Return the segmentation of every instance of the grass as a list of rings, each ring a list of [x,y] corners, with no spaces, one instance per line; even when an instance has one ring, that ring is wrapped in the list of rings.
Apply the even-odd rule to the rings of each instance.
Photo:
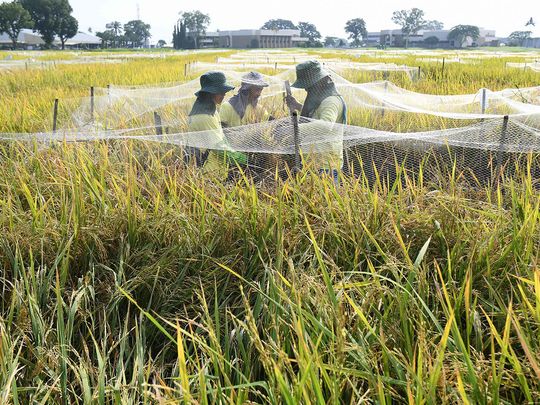
[[[420,162],[416,177],[396,163],[394,176],[343,177],[338,188],[331,179],[315,175],[307,168],[294,178],[256,185],[246,177],[224,184],[182,164],[180,150],[172,146],[130,141],[43,145],[8,142],[0,143],[0,287],[0,402],[8,404],[271,403],[536,403],[540,401],[540,315],[539,220],[540,196],[532,169],[537,157],[525,158],[513,177],[472,189],[458,168],[428,176],[429,161]],[[162,81],[171,82],[180,71],[168,71],[168,62],[133,61],[121,66],[59,67],[54,71],[21,72],[14,83],[11,75],[0,78],[0,88],[18,85],[8,102],[9,109],[31,86],[43,90],[43,100],[63,86],[52,78],[72,72],[74,95],[94,80],[144,83],[152,63],[169,72]],[[25,111],[28,128],[43,126],[39,110]],[[21,128],[9,117],[7,128]]]

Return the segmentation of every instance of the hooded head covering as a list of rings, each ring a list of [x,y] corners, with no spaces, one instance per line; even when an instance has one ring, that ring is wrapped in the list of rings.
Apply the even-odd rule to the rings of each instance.
[[[241,119],[244,117],[247,106],[250,104],[249,95],[250,89],[254,87],[259,87],[261,88],[270,86],[267,82],[265,82],[263,77],[260,73],[256,72],[250,72],[242,76],[242,81],[241,86],[237,94],[230,99],[229,102],[232,106]],[[251,100],[251,105],[255,108],[257,105],[258,99],[253,99],[255,100]]]
[[[204,92],[212,94],[224,94],[234,89],[234,87],[226,83],[226,79],[225,75],[221,72],[215,71],[211,71],[204,74],[200,76],[200,82],[201,88],[199,92],[195,93],[196,96],[198,96],[200,92]]]
[[[297,79],[292,85],[292,87],[303,89],[308,89],[313,86],[324,78],[329,76],[329,72],[324,69],[317,60],[311,60],[298,64],[296,67],[296,73]]]
[[[223,94],[235,88],[226,83],[226,76],[221,72],[211,71],[204,74],[200,77],[200,81],[201,89],[195,93],[197,99],[194,104],[190,113],[189,116],[203,114],[213,115],[216,110],[216,106],[212,96],[216,94]]]

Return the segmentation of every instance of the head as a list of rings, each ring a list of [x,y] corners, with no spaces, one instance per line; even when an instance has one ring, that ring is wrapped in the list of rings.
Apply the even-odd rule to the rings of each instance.
[[[321,83],[325,83],[326,79],[330,77],[330,74],[322,67],[318,61],[313,60],[304,62],[296,66],[296,72],[297,80],[292,85],[292,87],[303,89],[308,91]]]
[[[212,94],[212,99],[216,105],[218,105],[222,104],[223,101],[226,94],[227,93],[220,93],[218,94]]]
[[[248,97],[250,102],[254,102],[258,100],[260,97],[262,93],[263,89],[263,87],[257,86],[251,86],[249,89]]]
[[[264,88],[270,85],[264,81],[263,75],[257,72],[252,71],[242,76],[242,85],[241,89],[247,89],[248,98],[250,102],[255,103],[260,97]]]
[[[217,105],[221,104],[223,100],[226,93],[234,89],[234,87],[230,85],[226,82],[226,76],[221,72],[216,72],[212,71],[204,74],[200,77],[201,90],[194,94],[199,97],[202,94],[206,93],[210,95],[210,99]]]

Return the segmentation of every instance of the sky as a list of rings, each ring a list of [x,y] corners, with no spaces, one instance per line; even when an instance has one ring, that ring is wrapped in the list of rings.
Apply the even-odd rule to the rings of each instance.
[[[87,31],[90,26],[95,32],[104,30],[107,22],[116,20],[124,23],[137,17],[137,5],[139,5],[140,18],[151,25],[151,42],[156,43],[160,39],[171,42],[173,27],[181,11],[199,10],[211,16],[209,31],[244,29],[258,29],[266,21],[273,18],[291,19],[294,23],[301,21],[314,23],[323,36],[347,37],[343,28],[347,19],[364,18],[369,32],[385,29],[398,28],[391,20],[392,11],[416,7],[424,10],[426,19],[442,21],[447,29],[459,24],[469,24],[488,29],[495,29],[497,36],[504,37],[513,31],[522,30],[532,30],[534,36],[540,36],[540,0],[454,0],[450,1],[430,0],[381,0],[373,1],[343,0],[322,1],[308,0],[274,0],[261,2],[244,0],[213,1],[189,0],[178,1],[168,0],[70,0],[81,31]],[[536,23],[536,27],[525,27],[525,23],[532,17]]]

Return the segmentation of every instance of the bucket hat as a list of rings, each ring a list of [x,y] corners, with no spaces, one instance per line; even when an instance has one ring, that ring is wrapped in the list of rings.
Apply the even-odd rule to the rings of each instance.
[[[267,87],[270,85],[264,79],[264,78],[262,74],[258,72],[252,71],[242,76],[241,82],[248,85],[258,87]]]
[[[211,71],[201,75],[200,80],[201,89],[194,95],[198,96],[200,92],[206,92],[212,94],[223,94],[228,92],[234,89],[234,87],[226,83],[226,79],[225,75],[221,72],[215,71]]]
[[[297,79],[292,85],[292,87],[306,89],[311,87],[318,82],[330,74],[323,68],[319,62],[315,60],[312,60],[301,63],[296,66],[296,73]]]

